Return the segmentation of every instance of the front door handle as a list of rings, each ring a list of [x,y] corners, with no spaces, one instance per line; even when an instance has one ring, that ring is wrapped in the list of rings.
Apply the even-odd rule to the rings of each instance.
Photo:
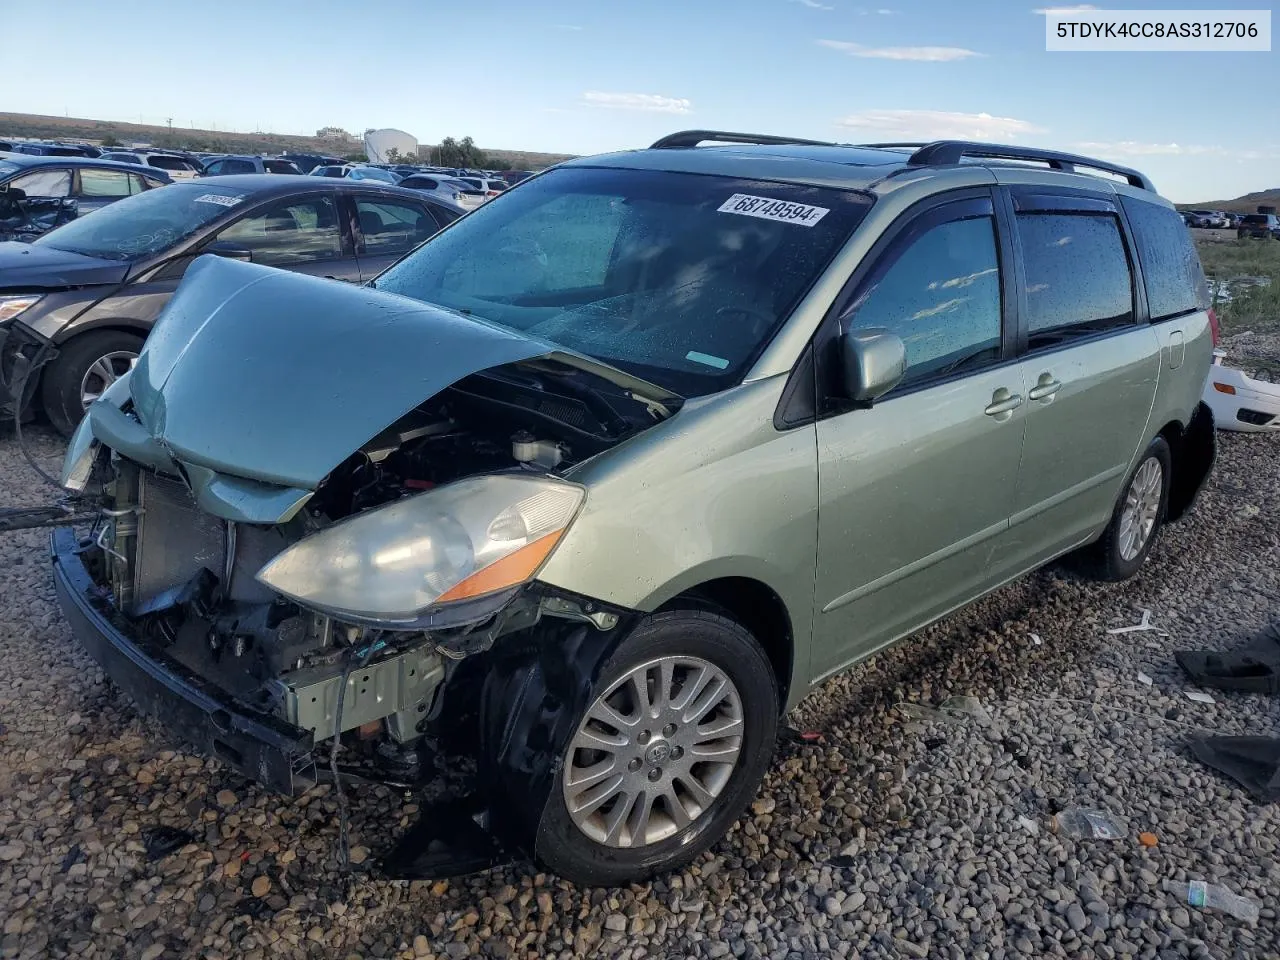
[[[1029,399],[1036,401],[1052,398],[1062,388],[1062,383],[1053,378],[1052,374],[1045,373],[1040,375],[1037,385],[1030,390],[1028,394]]]
[[[1021,394],[1013,394],[1006,388],[1001,387],[994,392],[991,403],[985,408],[984,413],[988,416],[1001,420],[1007,420],[1011,415],[1013,410],[1020,406],[1024,402]]]

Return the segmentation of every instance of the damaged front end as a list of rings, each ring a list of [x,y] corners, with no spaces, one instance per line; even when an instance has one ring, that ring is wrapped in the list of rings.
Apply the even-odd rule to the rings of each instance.
[[[343,775],[406,786],[420,784],[441,752],[471,752],[483,776],[547,790],[564,723],[547,703],[574,704],[630,619],[629,613],[537,583],[536,574],[578,512],[587,493],[568,478],[575,465],[656,424],[679,399],[543,343],[385,294],[220,260],[195,265],[148,342],[135,371],[92,404],[66,455],[62,483],[94,511],[87,535],[60,528],[52,538],[55,580],[62,605],[82,644],[139,706],[212,756],[278,792],[294,796],[329,775],[329,749],[339,744]],[[515,723],[483,711],[495,685],[512,686],[544,691]],[[309,319],[305,338],[273,313],[283,305]]]

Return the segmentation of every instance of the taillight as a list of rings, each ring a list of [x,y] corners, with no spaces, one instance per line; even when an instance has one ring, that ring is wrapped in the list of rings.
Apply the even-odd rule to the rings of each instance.
[[[1218,319],[1214,310],[1211,307],[1208,311],[1208,317],[1213,346],[1218,346],[1220,339],[1220,328]]]

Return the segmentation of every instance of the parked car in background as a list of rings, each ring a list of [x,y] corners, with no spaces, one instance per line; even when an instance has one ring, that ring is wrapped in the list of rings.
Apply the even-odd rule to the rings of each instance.
[[[467,209],[473,209],[485,202],[485,195],[469,183],[456,178],[434,174],[415,174],[406,177],[398,183],[401,187],[421,191],[458,204]]]
[[[203,174],[203,167],[195,161],[171,153],[136,151],[111,151],[103,154],[102,159],[111,160],[156,168],[164,171],[174,180],[194,179]]]
[[[1280,239],[1280,221],[1275,214],[1256,214],[1244,214],[1237,228],[1237,238],[1270,239],[1268,238]]]
[[[84,157],[6,153],[0,157],[0,240],[28,241],[54,228],[114,202],[172,182],[167,173],[159,169]]]
[[[361,181],[372,181],[381,182],[393,185],[400,181],[400,176],[390,171],[366,165],[352,164],[317,166],[310,171],[309,176],[332,178],[343,178]]]
[[[486,200],[498,196],[510,187],[505,181],[494,179],[478,177],[464,177],[457,178],[473,187],[473,189],[480,191]]]
[[[1189,216],[1187,222],[1189,226],[1198,228],[1219,229],[1229,228],[1230,223],[1229,219],[1224,212],[1208,210],[1192,210],[1187,212]]]
[[[206,164],[202,176],[211,177],[230,175],[255,174],[299,175],[301,172],[293,162],[282,158],[266,158],[258,156],[239,155],[219,157]]]
[[[369,181],[359,183],[294,176],[248,175],[185,182],[128,199],[89,218],[73,221],[30,244],[0,243],[0,317],[17,317],[57,345],[57,356],[42,373],[36,403],[59,430],[67,434],[81,418],[84,408],[135,362],[144,338],[194,257],[207,253],[350,282],[367,280],[464,211],[453,203]],[[137,279],[118,292],[111,289],[127,277]],[[82,315],[76,315],[106,293],[111,295]]]
[[[281,159],[289,160],[297,166],[300,172],[305,174],[309,173],[318,166],[327,165],[341,165],[345,162],[340,158],[327,155],[285,152],[281,155]]]
[[[362,289],[209,257],[194,265],[128,381],[93,404],[64,459],[63,486],[105,500],[96,542],[63,528],[53,535],[53,581],[70,628],[117,686],[225,765],[291,796],[313,788],[322,755],[434,761],[454,749],[473,772],[488,827],[549,870],[581,886],[617,886],[683,867],[724,835],[758,792],[784,715],[815,685],[1015,578],[1072,551],[1092,578],[1118,581],[1141,570],[1165,523],[1185,515],[1213,465],[1215,433],[1201,396],[1216,331],[1194,245],[1174,210],[1138,171],[1057,152],[944,140],[909,152],[727,133],[734,146],[699,148],[708,131],[687,131],[640,150],[565,162],[437,235]]]
[[[90,145],[50,142],[19,141],[12,144],[12,152],[35,156],[54,156],[95,158],[99,157],[101,150]]]
[[[531,171],[517,170],[505,170],[498,173],[499,178],[512,186],[533,175]]]

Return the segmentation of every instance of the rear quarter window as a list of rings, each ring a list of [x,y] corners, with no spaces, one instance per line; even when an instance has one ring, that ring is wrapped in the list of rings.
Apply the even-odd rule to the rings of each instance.
[[[1159,320],[1208,308],[1208,294],[1200,261],[1187,227],[1178,212],[1170,208],[1124,195],[1121,202],[1134,233],[1138,256],[1145,283],[1151,320]]]

